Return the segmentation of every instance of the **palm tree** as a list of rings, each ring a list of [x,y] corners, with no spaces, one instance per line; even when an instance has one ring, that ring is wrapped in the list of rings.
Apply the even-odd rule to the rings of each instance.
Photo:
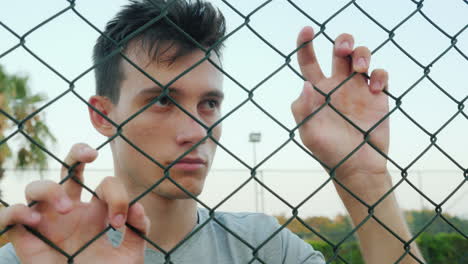
[[[47,154],[41,150],[38,146],[24,136],[18,136],[13,139],[20,140],[13,150],[9,141],[4,139],[18,128],[17,122],[20,122],[36,111],[39,103],[45,100],[45,96],[38,94],[31,94],[28,84],[28,78],[16,75],[6,74],[0,65],[0,180],[5,176],[5,162],[10,159],[14,160],[16,168],[36,168],[42,171],[47,168]],[[28,119],[23,124],[21,130],[38,144],[45,147],[47,143],[55,143],[56,139],[50,131],[44,121],[44,113],[41,112]]]

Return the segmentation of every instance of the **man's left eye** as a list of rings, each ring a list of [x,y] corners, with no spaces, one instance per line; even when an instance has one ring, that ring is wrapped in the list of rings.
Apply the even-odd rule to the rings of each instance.
[[[203,102],[202,103],[203,106],[210,109],[214,109],[219,107],[219,102],[216,100],[209,99],[211,100],[206,100]]]
[[[167,96],[161,96],[157,102],[155,104],[156,106],[163,107],[168,106],[171,102]]]
[[[207,102],[210,107],[212,108],[216,108],[218,106],[218,102],[214,100],[210,100]]]

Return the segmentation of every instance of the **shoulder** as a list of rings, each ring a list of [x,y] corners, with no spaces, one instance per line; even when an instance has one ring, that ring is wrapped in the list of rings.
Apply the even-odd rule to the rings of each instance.
[[[274,217],[264,214],[260,213],[244,212],[235,213],[225,212],[216,212],[214,217],[218,220],[224,223],[229,224],[237,225],[248,228],[257,228],[261,227],[266,228],[274,228],[279,225],[277,221]]]
[[[230,237],[233,233],[247,242],[255,248],[260,247],[259,256],[263,255],[267,258],[274,256],[276,264],[279,259],[281,263],[294,263],[313,264],[324,263],[323,255],[319,252],[314,250],[311,245],[305,242],[287,228],[280,225],[276,218],[265,214],[245,212],[241,213],[219,212],[214,212],[211,217],[207,209],[200,209],[200,223],[211,218],[210,224],[219,237],[220,233]]]
[[[18,264],[20,263],[13,246],[11,243],[9,243],[0,248],[0,264]]]
[[[211,216],[207,209],[200,209],[200,218],[202,221],[210,218],[214,219],[210,223],[218,229],[220,228],[225,230],[228,229],[245,237],[249,237],[255,240],[264,240],[276,230],[280,226],[274,217],[259,213],[243,212],[239,213],[221,212],[216,211]]]

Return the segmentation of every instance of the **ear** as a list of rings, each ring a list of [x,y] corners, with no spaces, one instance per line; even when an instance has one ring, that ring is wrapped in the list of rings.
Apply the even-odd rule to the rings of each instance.
[[[90,118],[91,121],[96,130],[106,137],[110,137],[114,135],[116,131],[115,126],[110,123],[104,116],[112,120],[111,115],[114,105],[109,98],[102,96],[93,96],[88,100],[89,104],[93,106],[93,107],[100,112],[96,112],[92,107],[88,107]]]

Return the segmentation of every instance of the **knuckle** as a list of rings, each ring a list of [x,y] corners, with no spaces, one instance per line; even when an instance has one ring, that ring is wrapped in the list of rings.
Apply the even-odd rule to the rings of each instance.
[[[40,191],[42,190],[42,193],[49,193],[54,191],[54,187],[55,187],[52,181],[50,180],[37,180],[28,184],[25,189],[25,193],[27,196],[30,195],[35,195]]]
[[[84,151],[85,150],[91,147],[88,144],[84,143],[75,143],[72,147],[66,159],[66,163],[70,166],[73,165],[74,162],[78,161],[79,158]]]
[[[12,223],[12,222],[16,221],[21,218],[22,214],[22,211],[25,209],[18,205],[15,206],[10,208],[10,210],[8,210],[6,214],[6,218],[8,223]]]
[[[90,147],[87,144],[83,143],[75,143],[72,147],[72,153],[76,153],[80,151],[85,148]]]
[[[116,184],[116,180],[115,177],[110,176],[106,176],[102,181],[101,183],[103,186],[104,187],[110,186]]]
[[[28,208],[27,206],[20,204],[16,204],[9,207],[5,208],[0,211],[0,217],[2,220],[0,221],[2,225],[7,225],[15,223],[19,221],[24,216],[25,212]]]
[[[115,209],[115,211],[127,211],[128,209],[128,204],[129,206],[128,200],[122,197],[119,199],[115,199],[112,204],[112,205]]]
[[[72,164],[79,152],[82,148],[82,143],[77,143],[75,144],[74,144],[70,150],[70,151],[66,159],[66,160],[69,166],[70,165]]]
[[[118,178],[112,176],[108,176],[103,179],[101,183],[102,187],[102,191],[104,195],[108,198],[118,202],[127,203],[128,201],[128,195],[125,188],[123,184]]]
[[[33,182],[28,185],[25,190],[25,194],[28,199],[33,200],[45,200],[49,201],[56,200],[60,199],[64,194],[63,186],[57,183],[50,180],[41,180],[39,181]]]
[[[35,188],[38,184],[41,184],[41,181],[39,180],[31,182],[25,187],[25,191],[24,191],[26,195],[30,194]]]
[[[290,108],[291,108],[291,112],[294,114],[296,114],[298,110],[298,99],[296,99],[296,100],[292,102]]]
[[[113,196],[114,197],[110,199],[107,202],[111,208],[111,211],[124,212],[128,211],[129,204],[129,200],[128,197],[125,192],[121,192],[117,194]]]
[[[11,211],[15,205],[12,205],[8,207],[2,207],[0,210],[0,226],[5,222],[11,217]]]

